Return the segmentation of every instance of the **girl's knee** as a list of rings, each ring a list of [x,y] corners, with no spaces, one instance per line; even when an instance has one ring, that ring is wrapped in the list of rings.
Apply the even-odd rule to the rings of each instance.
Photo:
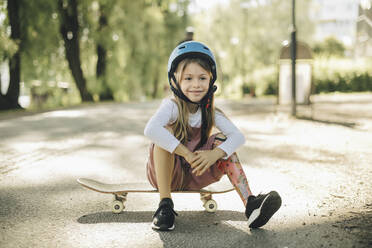
[[[157,154],[165,155],[169,156],[167,155],[172,155],[172,153],[170,153],[170,152],[155,144],[154,145],[154,150],[153,152]]]
[[[223,133],[217,133],[216,135],[215,133],[214,141],[212,146],[213,148],[219,145],[224,142],[227,138],[226,137]]]

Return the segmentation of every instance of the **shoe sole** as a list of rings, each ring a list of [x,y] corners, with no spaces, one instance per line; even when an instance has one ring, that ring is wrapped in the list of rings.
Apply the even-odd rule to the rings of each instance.
[[[278,193],[274,191],[271,191],[265,198],[262,202],[259,208],[253,210],[248,220],[248,224],[250,228],[258,228],[266,224],[276,211],[280,208],[281,204],[281,199]]]
[[[169,227],[165,225],[157,226],[152,223],[151,227],[152,227],[153,230],[162,231],[171,231],[175,229],[175,225],[174,224],[170,227]]]

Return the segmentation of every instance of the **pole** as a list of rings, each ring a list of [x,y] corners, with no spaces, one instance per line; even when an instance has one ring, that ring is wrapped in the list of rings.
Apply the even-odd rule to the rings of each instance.
[[[292,24],[290,49],[291,55],[292,75],[292,116],[296,116],[296,34],[295,15],[295,0],[292,0]]]

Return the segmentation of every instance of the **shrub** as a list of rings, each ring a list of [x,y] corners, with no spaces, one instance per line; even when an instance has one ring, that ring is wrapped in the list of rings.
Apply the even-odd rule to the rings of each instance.
[[[313,63],[313,83],[314,91],[311,93],[333,92],[337,91],[342,92],[351,92],[372,91],[372,73],[367,69],[372,68],[372,60],[360,60],[356,61],[351,59],[342,59],[334,57],[316,57]],[[253,88],[257,95],[278,95],[278,68],[274,66],[270,66],[263,69],[260,69],[255,71],[247,77],[249,79],[242,86],[242,94],[251,94]]]
[[[317,43],[313,46],[313,50],[314,54],[319,55],[330,56],[334,56],[343,57],[346,49],[342,42],[333,37],[328,37],[322,42]]]
[[[247,82],[246,82],[242,85],[242,89],[243,95],[248,94],[252,95],[254,91],[254,95],[274,95],[278,93],[278,70],[277,66],[269,66],[264,68],[256,70],[251,74],[248,77]]]
[[[370,67],[370,61],[360,60],[362,61],[356,61],[349,59],[338,59],[332,58],[330,59],[318,58],[314,61],[313,74],[313,80],[315,91],[314,93],[329,92],[339,91],[340,92],[351,92],[372,91],[372,74],[368,70]]]

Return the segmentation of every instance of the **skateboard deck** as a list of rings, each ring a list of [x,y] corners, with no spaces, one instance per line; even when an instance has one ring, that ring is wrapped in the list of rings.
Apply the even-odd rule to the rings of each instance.
[[[110,194],[114,194],[114,199],[112,205],[112,211],[115,213],[119,213],[123,211],[125,207],[125,202],[126,202],[128,193],[158,193],[158,190],[154,189],[150,184],[144,182],[142,183],[135,183],[113,184],[108,184],[104,183],[91,179],[84,178],[80,178],[76,181],[84,187],[97,192],[101,193]],[[234,190],[233,186],[220,185],[214,184],[216,185],[211,185],[200,190],[174,191],[171,193],[199,193],[201,201],[203,202],[203,206],[207,212],[215,212],[217,209],[217,203],[212,198],[212,194],[220,194],[229,192]]]

